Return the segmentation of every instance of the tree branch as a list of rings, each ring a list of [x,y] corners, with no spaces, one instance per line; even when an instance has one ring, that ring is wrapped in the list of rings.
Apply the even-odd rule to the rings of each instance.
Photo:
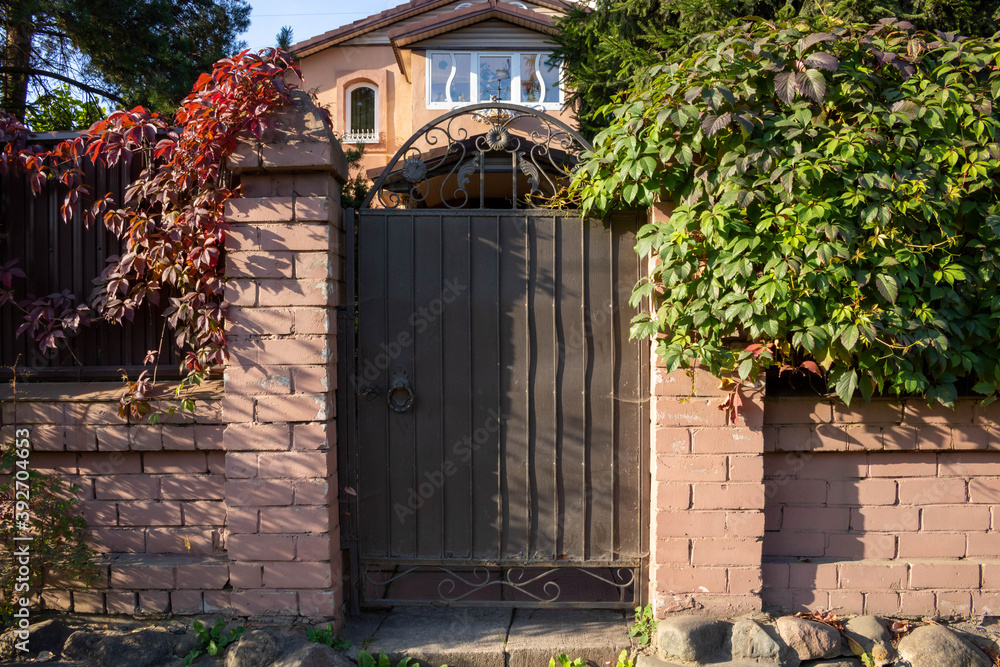
[[[0,67],[0,74],[25,74],[31,76],[41,76],[56,79],[67,83],[87,92],[100,95],[116,102],[125,103],[124,99],[112,93],[91,86],[61,74],[49,71],[33,68],[11,67]]]

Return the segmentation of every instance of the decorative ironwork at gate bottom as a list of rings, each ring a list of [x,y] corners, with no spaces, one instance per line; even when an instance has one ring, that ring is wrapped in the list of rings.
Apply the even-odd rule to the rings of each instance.
[[[578,153],[591,147],[581,136],[559,120],[529,107],[497,102],[466,106],[445,114],[418,130],[395,154],[374,184],[361,208],[370,208],[376,200],[384,208],[416,208],[430,206],[453,209],[471,208],[478,199],[478,208],[486,208],[488,176],[510,175],[510,192],[505,194],[514,210],[522,199],[527,207],[534,208],[557,195],[578,167]],[[462,123],[468,119],[487,126],[484,133],[472,135]],[[468,191],[474,177],[478,179],[478,197]],[[524,185],[519,195],[519,181]]]
[[[551,564],[481,565],[406,563],[362,563],[363,606],[426,605],[438,606],[594,608],[631,610],[636,606],[641,564],[618,563],[601,566],[555,566]]]

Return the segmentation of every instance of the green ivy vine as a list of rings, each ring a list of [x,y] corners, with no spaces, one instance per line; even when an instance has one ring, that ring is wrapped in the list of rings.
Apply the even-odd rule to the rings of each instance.
[[[859,391],[867,401],[875,394],[918,395],[949,406],[965,386],[993,399],[1000,388],[1000,117],[996,105],[1000,84],[1000,33],[991,39],[961,39],[951,34],[918,32],[908,23],[887,19],[876,25],[848,25],[823,17],[784,23],[746,20],[705,35],[649,72],[647,79],[605,109],[615,120],[598,135],[571,188],[586,210],[604,212],[619,205],[649,206],[662,199],[675,205],[668,219],[644,225],[635,250],[659,259],[647,278],[636,286],[632,299],[642,312],[633,322],[632,335],[652,338],[669,371],[698,362],[718,376],[736,372],[740,381],[754,381],[766,368],[820,374],[846,403]]]

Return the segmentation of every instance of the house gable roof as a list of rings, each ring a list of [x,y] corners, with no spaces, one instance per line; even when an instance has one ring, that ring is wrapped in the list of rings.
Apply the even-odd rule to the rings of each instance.
[[[301,58],[375,30],[390,28],[394,24],[414,18],[431,10],[453,4],[456,0],[413,0],[293,45],[291,51],[294,56]],[[489,1],[453,11],[454,16],[430,18],[417,24],[396,28],[403,34],[408,34],[424,23],[437,25],[440,33],[460,28],[489,18],[498,19],[550,34],[554,32],[551,19],[541,13],[522,9],[497,0]],[[562,0],[529,0],[534,4],[559,11],[566,11],[572,6]],[[477,20],[472,17],[490,14]],[[434,29],[429,26],[422,26],[423,30]],[[404,45],[393,44],[395,50]],[[426,33],[421,39],[432,36]],[[414,39],[406,43],[411,43],[418,40]]]
[[[531,10],[522,9],[498,0],[489,0],[485,3],[478,3],[466,8],[458,9],[445,15],[430,18],[415,24],[400,27],[389,31],[390,41],[395,48],[402,48],[431,37],[489,20],[498,20],[539,32],[554,35],[557,31],[553,21],[550,17]]]

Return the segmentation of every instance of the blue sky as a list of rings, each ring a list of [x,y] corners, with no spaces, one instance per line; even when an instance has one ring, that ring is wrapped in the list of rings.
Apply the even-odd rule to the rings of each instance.
[[[404,0],[334,0],[324,3],[313,0],[250,0],[252,7],[250,27],[241,37],[251,49],[259,49],[275,45],[275,36],[284,24],[293,27],[293,43],[304,40],[396,5],[401,4]]]

